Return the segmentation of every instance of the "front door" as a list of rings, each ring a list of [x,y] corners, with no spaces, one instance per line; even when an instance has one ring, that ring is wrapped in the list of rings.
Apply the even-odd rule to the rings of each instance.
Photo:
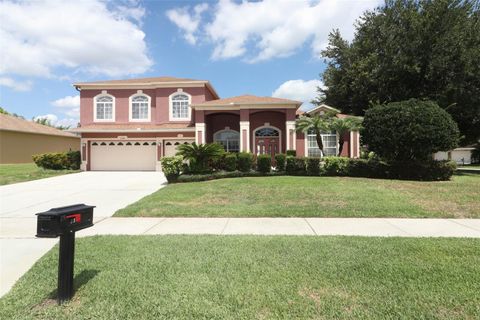
[[[264,154],[268,154],[272,156],[272,158],[273,158],[275,154],[279,153],[279,138],[277,137],[256,137],[256,153],[257,155]]]

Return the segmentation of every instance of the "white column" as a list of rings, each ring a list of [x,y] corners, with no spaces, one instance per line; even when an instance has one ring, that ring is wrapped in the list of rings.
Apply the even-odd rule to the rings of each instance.
[[[87,170],[88,152],[88,140],[85,139],[81,139],[80,142],[81,161],[80,169],[83,171],[85,171]],[[84,159],[86,160],[83,160]]]
[[[250,152],[250,122],[248,121],[240,121],[240,151],[243,151]]]
[[[286,121],[286,149],[289,150],[296,150],[296,138],[295,121]]]
[[[206,143],[205,138],[205,131],[206,127],[205,123],[196,123],[195,126],[195,140],[197,144],[202,144]]]

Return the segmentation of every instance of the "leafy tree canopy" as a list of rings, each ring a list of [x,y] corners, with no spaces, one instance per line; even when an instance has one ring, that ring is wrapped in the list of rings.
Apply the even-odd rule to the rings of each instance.
[[[373,151],[381,157],[387,160],[429,160],[434,152],[451,150],[457,146],[459,134],[457,125],[450,115],[434,102],[411,99],[410,100],[375,106],[367,110],[362,124],[363,128],[361,133],[362,141],[367,145],[369,150]]]
[[[322,76],[326,89],[319,88],[319,95],[315,102],[328,104],[340,108],[342,112],[362,115],[374,104],[406,100],[411,98],[428,99],[435,102],[449,113],[458,124],[464,144],[475,142],[480,136],[480,2],[476,0],[387,0],[384,5],[372,11],[368,11],[357,21],[355,37],[351,43],[344,40],[338,30],[331,32],[327,49],[323,51],[323,55],[327,60],[328,66]]]

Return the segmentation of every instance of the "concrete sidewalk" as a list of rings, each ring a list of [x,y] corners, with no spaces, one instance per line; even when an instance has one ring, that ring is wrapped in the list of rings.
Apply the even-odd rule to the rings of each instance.
[[[410,219],[388,218],[108,218],[97,222],[94,227],[79,232],[77,236],[108,235],[155,235],[178,234],[203,234],[226,235],[307,235],[316,236],[333,235],[389,237],[393,236],[404,237],[465,237],[480,238],[480,219]]]

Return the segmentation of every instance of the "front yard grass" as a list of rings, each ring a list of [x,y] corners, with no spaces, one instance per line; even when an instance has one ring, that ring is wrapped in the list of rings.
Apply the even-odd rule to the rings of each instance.
[[[99,236],[78,240],[76,249],[75,280],[76,293],[72,300],[60,307],[54,302],[57,273],[57,246],[44,256],[15,286],[0,302],[0,319],[336,319],[480,319],[480,239],[424,239],[402,238],[243,236]]]
[[[79,172],[79,170],[48,170],[37,167],[34,163],[25,163],[21,164],[0,164],[0,185],[4,185],[27,181],[35,180],[45,178],[66,174],[70,173]]]
[[[295,177],[291,176],[269,177],[236,178],[190,183],[172,184],[118,211],[115,216],[216,217],[418,217],[453,218],[480,218],[480,175],[470,174],[458,174],[453,177],[452,181],[432,182],[425,182],[339,177]]]

